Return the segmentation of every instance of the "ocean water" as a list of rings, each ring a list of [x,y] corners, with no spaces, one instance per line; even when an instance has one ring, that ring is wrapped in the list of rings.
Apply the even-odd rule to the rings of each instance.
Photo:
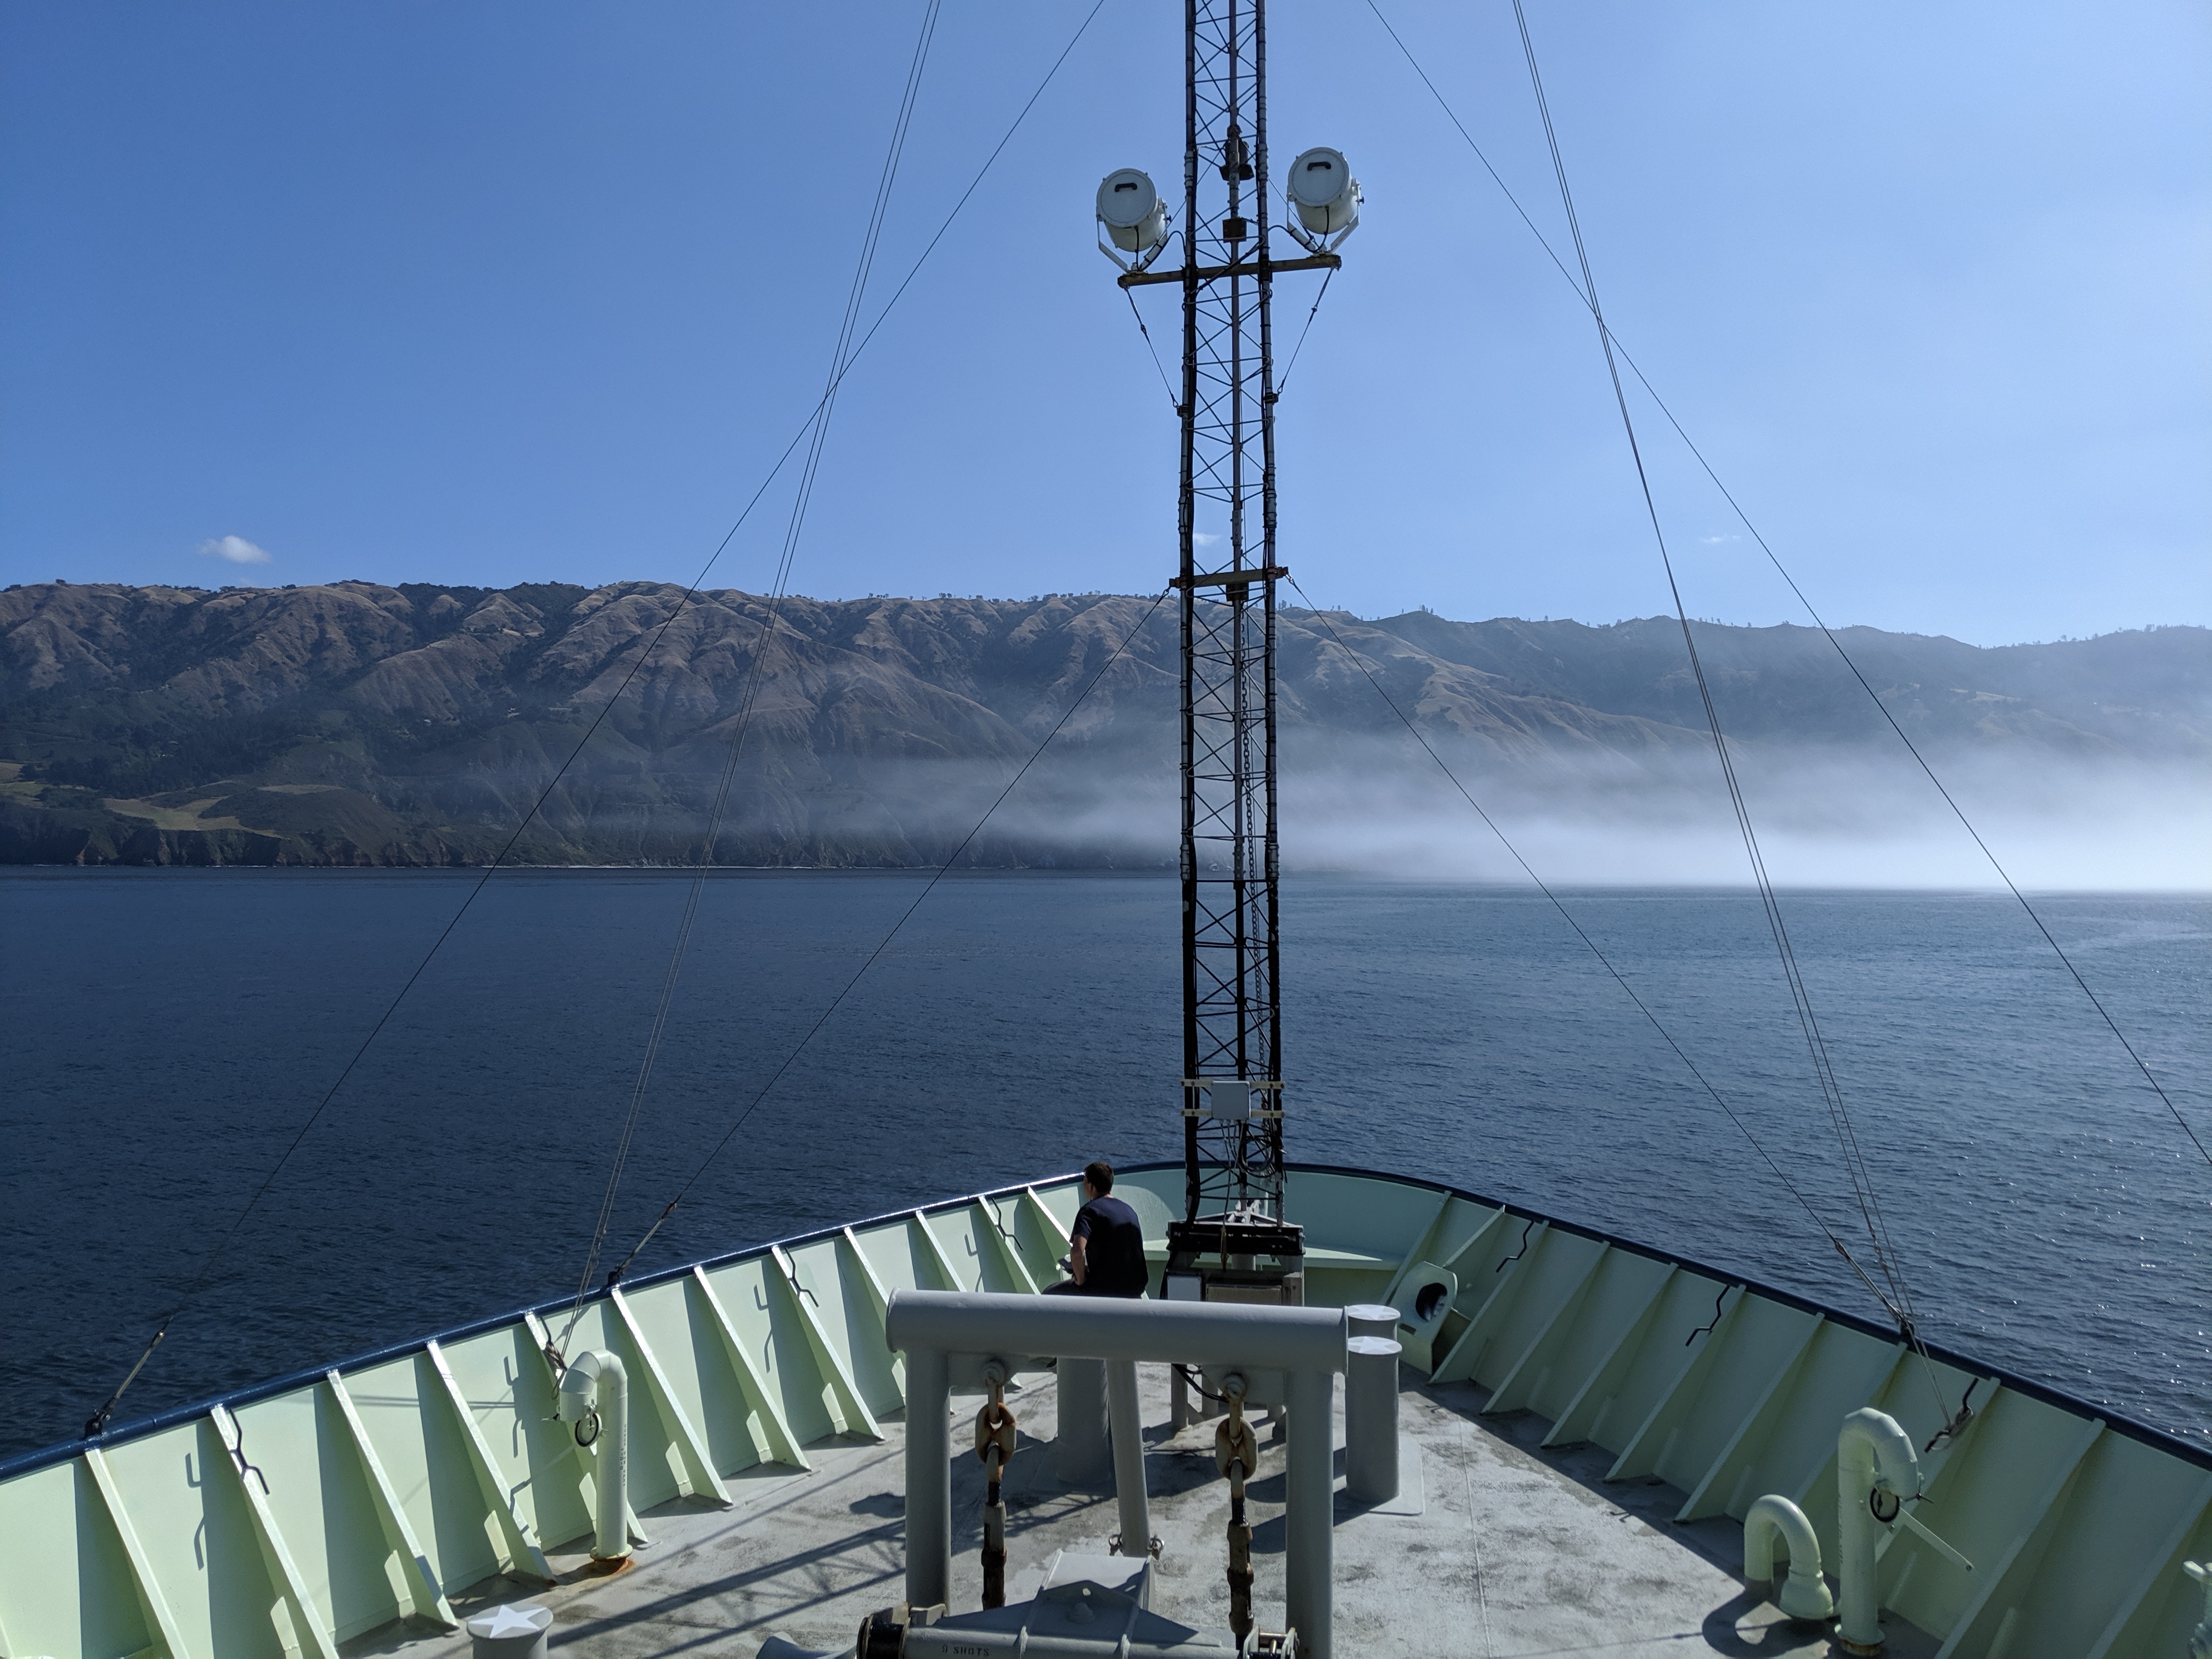
[[[12,1409],[0,1419],[0,1455],[70,1437],[108,1392],[468,890],[468,872],[15,870],[1,872],[0,1360]],[[1907,1279],[1929,1334],[2142,1420],[2196,1436],[2212,1429],[2212,1175],[2008,896],[1789,893],[1785,911]],[[125,1400],[119,1420],[574,1288],[688,882],[678,873],[596,871],[498,874],[250,1218]],[[1292,1157],[1417,1173],[1544,1209],[1880,1316],[1797,1205],[1539,896],[1516,889],[1300,877],[1285,883],[1285,1023]],[[1176,890],[1156,877],[1008,872],[946,879],[789,1070],[638,1263],[641,1270],[818,1225],[1109,1158],[1131,1163],[1178,1155]],[[614,1238],[626,1250],[920,890],[908,874],[722,872],[713,876],[617,1210]],[[1856,1243],[1858,1218],[1755,900],[1747,894],[1600,890],[1564,897],[1832,1227]],[[2051,896],[2042,911],[2202,1136],[2212,1142],[2212,902],[2200,897]]]

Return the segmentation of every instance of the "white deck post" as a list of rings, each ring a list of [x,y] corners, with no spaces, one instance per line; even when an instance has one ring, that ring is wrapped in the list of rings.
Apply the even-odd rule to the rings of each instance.
[[[1151,1538],[1144,1446],[1135,1361],[1114,1359],[1104,1364],[1110,1424],[1111,1449],[1121,1530],[1120,1553],[1139,1562],[1148,1558]]]
[[[1333,1607],[1334,1375],[1328,1371],[1298,1370],[1290,1374],[1287,1391],[1290,1413],[1287,1479],[1285,1603],[1289,1621],[1297,1632],[1302,1659],[1331,1659]]]
[[[1058,1425],[1054,1452],[1056,1474],[1064,1484],[1085,1488],[1101,1485],[1113,1468],[1108,1435],[1105,1366],[1103,1361],[1063,1357],[1057,1365]]]
[[[949,1603],[951,1576],[949,1375],[947,1354],[941,1349],[917,1346],[906,1350],[906,1498],[907,1601],[915,1607]]]

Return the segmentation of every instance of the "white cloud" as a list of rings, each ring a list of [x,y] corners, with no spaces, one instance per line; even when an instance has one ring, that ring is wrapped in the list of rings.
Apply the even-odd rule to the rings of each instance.
[[[1717,545],[1738,542],[1742,539],[1741,536],[1734,534],[1724,534],[1702,537],[1698,538],[1702,544],[1710,545]]]
[[[270,554],[262,548],[236,535],[226,535],[219,538],[202,542],[197,550],[201,556],[216,557],[235,564],[268,564],[271,558]]]
[[[1222,539],[1218,533],[1193,532],[1193,539],[1198,546],[1212,546]]]

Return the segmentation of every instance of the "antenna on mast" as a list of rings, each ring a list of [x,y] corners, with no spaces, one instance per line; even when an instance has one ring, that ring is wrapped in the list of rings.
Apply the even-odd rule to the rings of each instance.
[[[1300,258],[1273,258],[1267,118],[1265,0],[1186,0],[1186,134],[1180,264],[1168,265],[1169,219],[1150,177],[1133,168],[1108,175],[1097,194],[1102,248],[1121,267],[1123,289],[1176,283],[1182,290],[1178,594],[1180,598],[1183,1063],[1180,1088],[1186,1172],[1186,1217],[1170,1227],[1169,1297],[1297,1302],[1302,1299],[1302,1234],[1283,1220],[1285,1083],[1281,1064],[1277,821],[1276,586],[1288,571],[1277,562],[1272,301],[1278,273],[1337,269],[1337,248],[1357,225],[1359,192],[1340,152],[1318,148],[1298,156],[1280,228],[1306,251]]]

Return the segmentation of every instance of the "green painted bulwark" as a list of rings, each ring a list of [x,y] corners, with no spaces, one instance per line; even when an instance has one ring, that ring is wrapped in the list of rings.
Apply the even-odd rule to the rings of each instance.
[[[902,1368],[882,1334],[888,1296],[903,1287],[1030,1291],[1055,1279],[1079,1194],[1066,1180],[964,1199],[652,1276],[581,1305],[529,1312],[176,1414],[0,1477],[0,1653],[7,1659],[234,1659],[317,1655],[400,1618],[452,1626],[452,1599],[496,1571],[550,1574],[546,1553],[589,1535],[593,1460],[552,1417],[555,1371],[545,1348],[611,1347],[632,1370],[634,1504],[726,1497],[723,1479],[764,1462],[804,1470],[810,1443],[869,1432],[902,1406]],[[1466,1375],[1493,1411],[1530,1411],[1552,1425],[1546,1443],[1590,1442],[1612,1453],[1617,1478],[1656,1475],[1682,1490],[1685,1516],[1737,1516],[1766,1491],[1796,1498],[1832,1549],[1835,1434],[1844,1412],[1876,1404],[1924,1443],[1976,1374],[1952,1355],[1926,1362],[1865,1322],[1600,1235],[1436,1186],[1351,1171],[1293,1170],[1288,1206],[1320,1261],[1308,1293],[1382,1294],[1410,1261],[1448,1264],[1462,1288],[1438,1340],[1439,1374]],[[2197,1606],[2179,1563],[2212,1553],[2212,1469],[2207,1461],[2020,1382],[1983,1373],[1968,1430],[1928,1457],[1923,1519],[1977,1563],[1968,1576],[1899,1534],[1881,1555],[1885,1603],[1943,1640],[1946,1659],[2106,1659],[2184,1652]],[[1123,1172],[1149,1235],[1181,1200],[1177,1168]]]

